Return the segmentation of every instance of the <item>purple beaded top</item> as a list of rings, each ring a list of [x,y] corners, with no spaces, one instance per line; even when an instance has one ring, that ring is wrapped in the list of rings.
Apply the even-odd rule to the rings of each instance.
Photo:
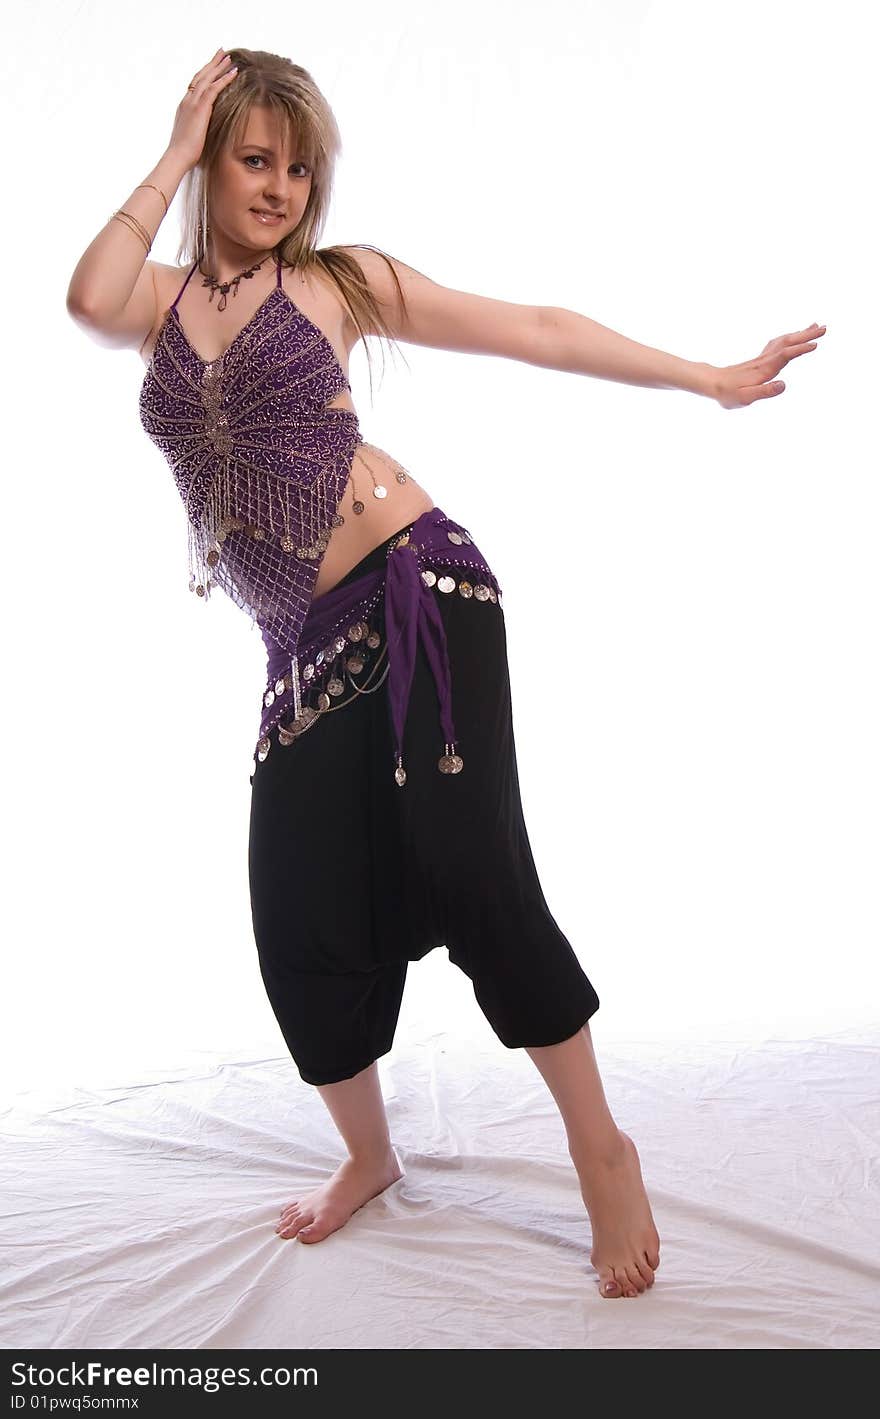
[[[299,310],[282,286],[279,258],[276,284],[224,353],[208,363],[197,355],[182,327],[175,307],[198,263],[194,265],[162,325],[140,391],[139,410],[142,427],[168,460],[188,517],[190,587],[197,595],[208,597],[216,584],[281,648],[294,654],[332,528],[341,522],[337,511],[361,437],[357,415],[349,409],[325,407],[349,385],[332,345],[320,329]]]
[[[349,385],[329,339],[296,305],[283,289],[279,259],[276,284],[220,358],[206,363],[194,350],[177,316],[177,303],[196,267],[192,268],[160,328],[140,392],[139,408],[142,427],[167,458],[187,512],[191,590],[206,599],[216,584],[259,625],[268,653],[268,676],[256,756],[265,759],[274,728],[281,743],[290,743],[320,712],[307,699],[326,680],[331,691],[347,643],[380,641],[362,618],[384,598],[388,623],[387,657],[397,783],[407,781],[402,762],[403,730],[418,643],[422,643],[436,681],[445,752],[437,764],[444,774],[461,771],[452,715],[450,668],[443,625],[431,588],[501,605],[500,585],[467,530],[434,507],[421,514],[378,571],[332,589],[314,603],[314,585],[333,528],[343,523],[338,511],[361,437],[356,413],[327,405]],[[357,657],[348,656],[346,672],[357,674]],[[455,567],[466,576],[436,575]]]

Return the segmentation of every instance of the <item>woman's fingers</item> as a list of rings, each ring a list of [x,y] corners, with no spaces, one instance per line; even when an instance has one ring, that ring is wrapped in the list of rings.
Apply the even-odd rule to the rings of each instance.
[[[823,336],[827,327],[814,325],[803,331],[777,336],[770,340],[761,352],[762,356],[787,353],[804,342],[803,340]]]
[[[794,347],[787,352],[786,361],[807,352],[817,348],[818,341],[812,341],[812,342]]]
[[[818,340],[813,340],[806,343],[789,345],[772,350],[768,349],[764,354],[762,362],[766,371],[765,378],[775,376],[790,361],[816,349],[818,344]],[[759,362],[758,368],[762,367]]]
[[[826,326],[819,326],[815,321],[812,325],[801,331],[787,334],[778,338],[784,343],[797,343],[825,332]]]
[[[238,68],[232,64],[231,59],[225,54],[216,64],[212,63],[205,72],[205,89],[199,91],[199,98],[209,96],[211,87],[217,88],[235,78],[238,72]],[[203,80],[200,74],[193,82],[193,92]],[[212,105],[216,94],[211,99]],[[216,72],[219,68],[220,72]]]
[[[806,340],[816,340],[825,334],[826,326],[817,326],[815,324],[807,329],[796,334],[785,337],[786,343],[791,343],[795,345],[801,344]],[[814,344],[809,348],[816,348]]]
[[[759,399],[771,398],[780,395],[786,388],[784,381],[774,380],[759,386],[749,387],[742,387],[737,391],[740,405],[748,405]]]
[[[221,63],[225,62],[226,56],[226,51],[221,48],[216,51],[214,55],[204,67],[196,73],[192,81],[192,86],[195,86],[203,77],[208,76],[211,71],[216,69]]]
[[[221,49],[217,51],[203,68],[198,71],[191,82],[195,83],[215,65],[225,52]]]

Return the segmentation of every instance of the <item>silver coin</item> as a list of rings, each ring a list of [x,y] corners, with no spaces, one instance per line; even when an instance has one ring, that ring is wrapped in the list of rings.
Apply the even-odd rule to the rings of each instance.
[[[322,691],[318,698],[318,707],[324,712],[330,708],[331,702],[329,694]]]
[[[442,773],[451,774],[460,772],[463,767],[463,761],[462,757],[456,754],[443,754],[438,761],[438,767]]]
[[[276,696],[280,696],[285,692],[286,688],[285,680],[283,678],[279,678],[275,684],[275,692]]]
[[[427,569],[421,573],[422,580],[426,586],[431,587],[436,583],[437,579],[435,572],[433,570]]]
[[[275,695],[273,690],[269,689],[264,696],[264,706],[268,708],[274,703]]]
[[[346,647],[346,642],[343,636],[337,636],[334,642],[334,648],[337,653],[341,653]]]
[[[455,588],[456,583],[453,577],[445,575],[438,580],[437,585],[438,589],[445,593],[452,592]]]
[[[302,679],[308,681],[312,679],[315,673],[315,667],[313,663],[309,663],[304,666],[302,673]]]
[[[344,689],[344,682],[335,676],[330,678],[327,684],[327,692],[332,696],[336,697],[343,693]]]
[[[378,499],[384,499],[387,495],[387,489],[382,485],[376,485],[373,490],[373,496]]]
[[[486,601],[489,597],[489,590],[487,586],[481,583],[474,586],[474,596],[481,601]]]
[[[462,543],[462,536],[457,532],[451,530],[447,532],[447,536],[450,542],[459,545]]]
[[[459,591],[463,598],[470,598],[473,594],[473,586],[468,580],[462,580],[459,584]]]

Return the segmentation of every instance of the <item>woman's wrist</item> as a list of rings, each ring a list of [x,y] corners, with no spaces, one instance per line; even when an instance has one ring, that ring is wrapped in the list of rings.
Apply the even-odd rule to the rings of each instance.
[[[691,392],[705,397],[714,398],[716,394],[718,367],[706,362],[692,362],[692,379],[686,387]]]
[[[170,206],[173,196],[186,174],[194,164],[184,153],[169,147],[163,154],[153,170],[143,181],[152,182],[161,188]]]

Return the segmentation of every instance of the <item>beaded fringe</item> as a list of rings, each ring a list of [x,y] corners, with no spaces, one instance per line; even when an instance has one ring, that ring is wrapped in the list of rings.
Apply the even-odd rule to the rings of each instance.
[[[214,585],[218,583],[253,620],[282,608],[289,583],[284,580],[284,562],[291,554],[304,563],[318,563],[328,547],[332,530],[344,520],[332,510],[323,475],[310,487],[303,487],[290,479],[247,467],[243,472],[227,457],[220,475],[212,481],[197,517],[187,516],[189,589],[207,600]],[[309,541],[298,545],[290,534],[293,527],[305,528]],[[270,538],[269,549],[262,545]],[[190,492],[198,486],[195,479]]]

